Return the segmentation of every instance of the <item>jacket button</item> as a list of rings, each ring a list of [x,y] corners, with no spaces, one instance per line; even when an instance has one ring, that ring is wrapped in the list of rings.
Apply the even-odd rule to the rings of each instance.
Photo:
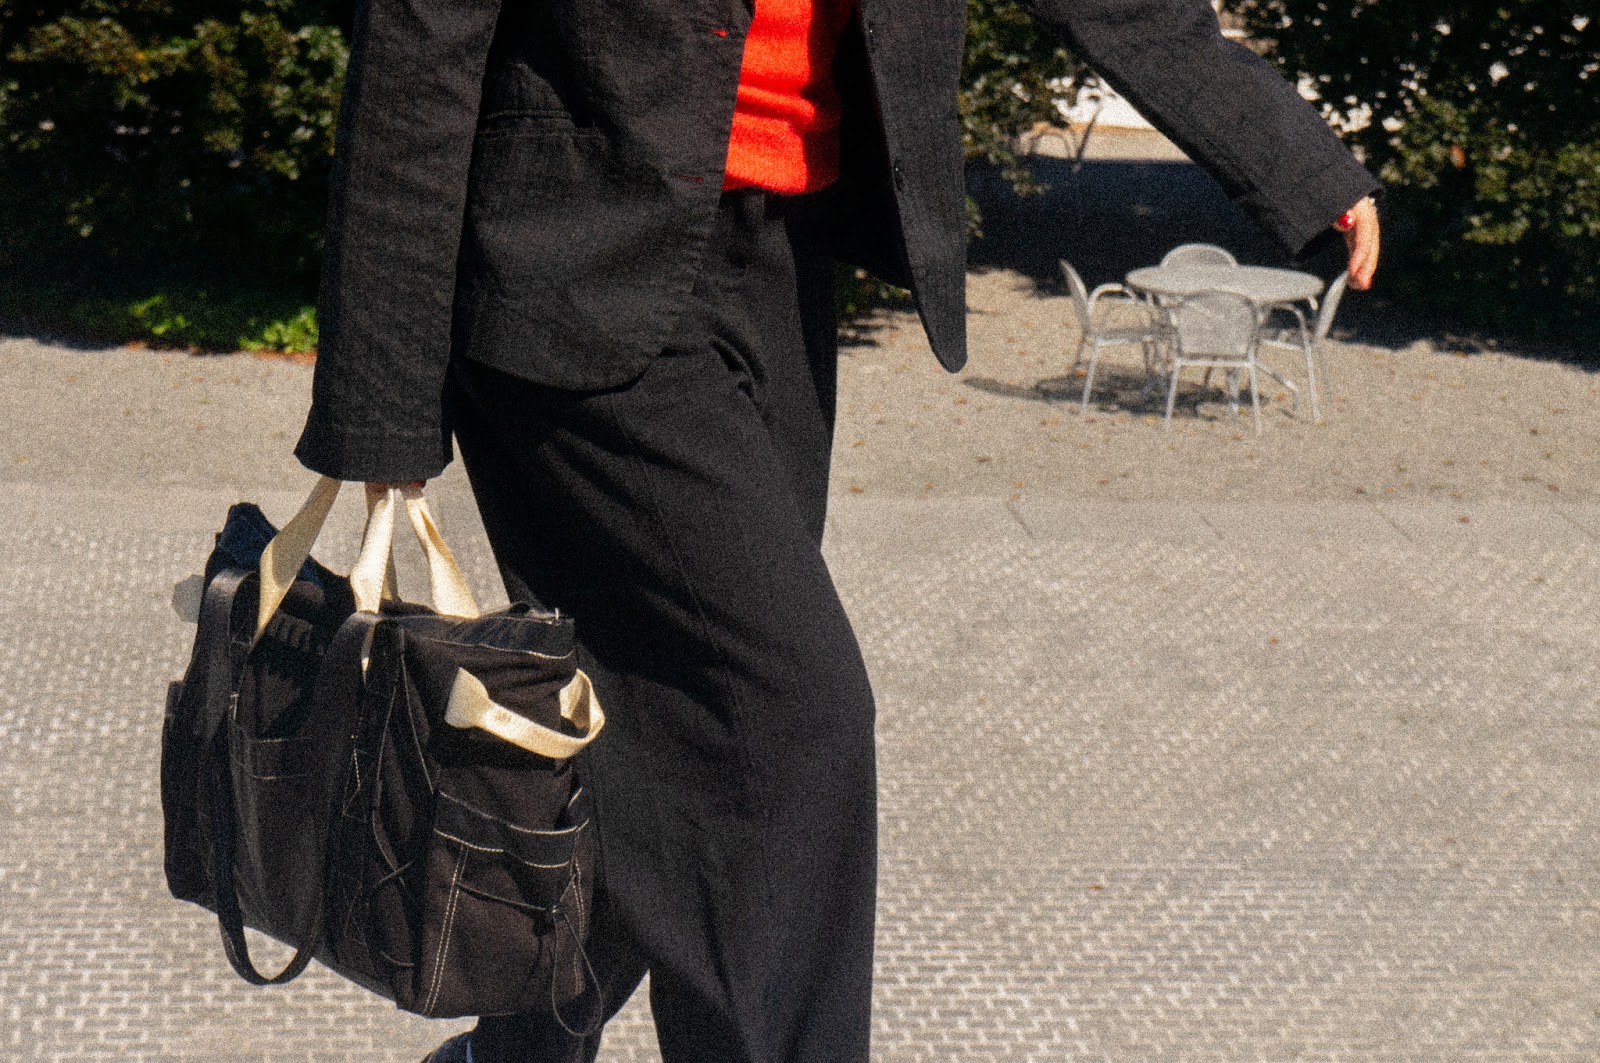
[[[897,163],[893,163],[892,168],[893,182],[896,188],[903,190],[905,186],[905,177],[902,167]]]

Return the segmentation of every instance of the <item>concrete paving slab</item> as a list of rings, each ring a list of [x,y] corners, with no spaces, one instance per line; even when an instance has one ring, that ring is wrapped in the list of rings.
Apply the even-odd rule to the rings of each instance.
[[[1455,545],[1490,542],[1532,548],[1591,547],[1595,538],[1576,511],[1584,510],[1591,521],[1598,507],[1487,500],[1450,503],[1401,503],[1378,501],[1373,504],[1377,512],[1403,534],[1417,542]]]
[[[829,499],[828,542],[844,539],[864,539],[906,546],[949,540],[967,543],[979,543],[999,538],[1026,538],[1027,531],[1005,504],[991,498],[867,498],[851,493],[836,493]]]
[[[916,544],[869,532],[902,519],[902,506],[859,499],[828,552],[878,688],[883,839],[875,1058],[886,1063],[1189,1059],[1590,1060],[1597,1031],[1600,865],[1586,841],[1600,825],[1592,800],[1600,764],[1593,598],[1600,590],[1600,552],[1494,541],[1472,547],[1490,571],[1552,571],[1547,583],[1487,581],[1456,552],[1397,538],[1285,541],[1279,550],[1294,583],[1261,571],[1258,543],[1000,536],[980,545],[939,533]],[[189,532],[135,526],[92,531],[43,520],[8,533],[13,577],[0,581],[0,620],[14,636],[0,647],[0,823],[0,990],[10,1059],[187,1063],[411,1060],[461,1024],[414,1020],[320,970],[284,990],[254,990],[227,971],[208,915],[164,896],[154,769],[161,685],[181,665],[187,632],[162,601],[168,581],[191,566]],[[642,997],[608,1035],[604,1063],[657,1063]]]
[[[1224,540],[1255,543],[1267,546],[1278,544],[1357,541],[1368,544],[1393,544],[1403,539],[1403,534],[1370,503],[1354,501],[1240,503],[1198,503],[1192,507]]]
[[[1135,501],[1119,502],[1031,498],[1010,503],[1011,507],[1033,538],[1046,541],[1060,541],[1084,539],[1126,541],[1196,542],[1217,539],[1217,531],[1205,519],[1203,511],[1195,505],[1169,501]]]

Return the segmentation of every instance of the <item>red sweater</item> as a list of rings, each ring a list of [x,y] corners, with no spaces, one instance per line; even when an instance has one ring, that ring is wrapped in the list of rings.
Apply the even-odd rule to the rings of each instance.
[[[724,182],[724,188],[755,186],[782,193],[802,193],[824,189],[838,177],[838,134],[842,105],[831,73],[838,42],[854,9],[854,0],[758,0],[744,51]]]

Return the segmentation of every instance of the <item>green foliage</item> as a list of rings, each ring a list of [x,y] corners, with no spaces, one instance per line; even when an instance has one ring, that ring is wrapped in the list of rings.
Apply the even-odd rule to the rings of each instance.
[[[68,331],[78,336],[113,341],[143,341],[154,345],[216,351],[248,350],[309,355],[317,346],[316,308],[295,294],[272,294],[250,289],[206,289],[170,287],[151,294],[130,294],[128,290],[76,286],[47,288],[0,286],[0,315]]]
[[[317,335],[314,306],[290,304],[258,295],[225,294],[217,297],[204,290],[157,293],[146,298],[107,306],[107,314],[125,313],[132,326],[153,340],[205,349],[273,351],[288,353],[309,353],[315,350]]]
[[[334,124],[347,56],[347,0],[0,0],[0,233],[0,284],[10,308],[99,334],[209,347],[235,345],[302,351],[315,343],[315,315],[303,306],[314,293]],[[1026,15],[1017,0],[969,0],[970,34],[959,104],[966,155],[990,163],[1023,191],[1032,187],[1016,152],[1017,137],[1041,122],[1059,122],[1052,81],[1083,78],[1086,70]],[[882,290],[846,292],[846,310],[889,297]]]
[[[242,285],[303,285],[315,275],[332,132],[347,54],[334,0],[237,0],[227,5],[187,0],[0,0],[0,223],[9,236],[0,252],[0,267],[16,267],[43,253],[62,264],[115,270],[123,279],[137,275],[220,277]]]
[[[1002,176],[1021,192],[1034,191],[1034,185],[1016,150],[1018,137],[1041,123],[1060,124],[1062,119],[1056,105],[1059,90],[1052,84],[1069,79],[1081,86],[1088,75],[1087,68],[1060,44],[1059,40],[1033,20],[1017,0],[968,0],[968,36],[958,101],[964,150],[968,161],[980,159],[998,168]]]
[[[1412,302],[1460,322],[1539,335],[1600,339],[1600,93],[1600,11],[1572,0],[1507,0],[1481,5],[1429,0],[1400,4],[1363,0],[1245,0],[1235,4],[1255,36],[1288,73],[1312,77],[1324,102],[1387,186],[1385,283]]]

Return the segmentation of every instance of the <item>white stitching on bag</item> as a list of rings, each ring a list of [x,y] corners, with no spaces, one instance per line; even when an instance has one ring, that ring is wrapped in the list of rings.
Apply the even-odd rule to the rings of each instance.
[[[461,894],[460,883],[468,853],[467,849],[461,849],[450,882],[450,899],[441,931],[440,947],[436,956],[432,982],[424,1007],[424,1013],[433,1011],[437,1004],[437,999],[442,987],[444,965],[449,949],[450,939],[453,932],[453,923]]]

